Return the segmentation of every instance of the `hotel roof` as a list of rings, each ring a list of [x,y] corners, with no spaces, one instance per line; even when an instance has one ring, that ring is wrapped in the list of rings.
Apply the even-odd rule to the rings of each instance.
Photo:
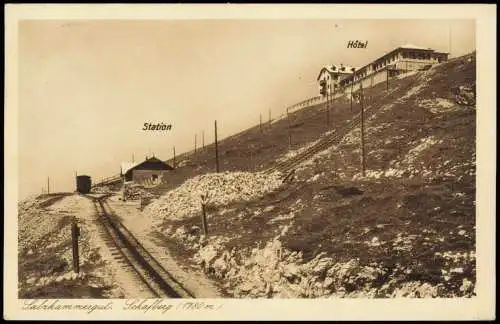
[[[398,47],[399,48],[410,49],[425,50],[429,50],[433,51],[432,49],[428,48],[421,47],[416,45],[410,44],[405,44]]]
[[[350,66],[341,64],[342,65],[333,64],[329,64],[331,65],[325,65],[320,71],[317,78],[318,81],[321,74],[323,71],[324,70],[328,71],[330,73],[338,73],[351,74],[352,72],[352,68],[354,67]],[[343,68],[344,68],[344,70],[340,69]]]

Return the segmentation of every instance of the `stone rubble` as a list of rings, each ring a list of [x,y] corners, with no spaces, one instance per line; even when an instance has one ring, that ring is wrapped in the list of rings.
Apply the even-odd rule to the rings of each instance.
[[[150,199],[155,198],[155,196],[147,191],[145,190],[143,186],[139,184],[131,183],[132,184],[128,184],[124,185],[120,193],[120,196],[125,200],[133,200]]]
[[[455,91],[455,98],[456,102],[460,105],[473,106],[475,106],[476,102],[476,90],[475,85],[460,85]]]
[[[190,234],[182,227],[175,231],[174,237],[194,252],[192,260],[202,268],[207,275],[225,282],[224,287],[236,298],[318,298],[322,297],[339,298],[397,298],[402,297],[425,298],[446,297],[469,297],[474,294],[475,284],[464,278],[459,296],[449,293],[443,284],[433,285],[427,282],[414,281],[402,282],[400,274],[411,274],[411,270],[397,264],[390,279],[383,279],[389,271],[376,262],[364,266],[356,259],[340,262],[323,252],[316,255],[312,260],[304,261],[301,252],[290,251],[283,248],[278,236],[267,242],[262,248],[258,243],[256,247],[239,250],[225,248],[226,238],[214,236],[207,238]],[[450,270],[443,274],[444,278],[459,274],[456,261]],[[397,236],[394,246],[401,244],[401,236]],[[469,256],[474,254],[467,254],[467,258],[459,259],[469,262]],[[384,285],[377,285],[381,280],[385,280]],[[450,258],[446,254],[442,259]]]
[[[152,217],[154,221],[162,222],[164,218],[173,219],[180,219],[194,215],[200,212],[201,208],[201,195],[208,196],[208,203],[212,207],[220,207],[233,202],[244,201],[249,201],[257,198],[278,188],[282,183],[279,173],[267,174],[263,173],[235,172],[226,172],[222,173],[215,173],[200,175],[186,181],[179,187],[168,192],[146,207],[145,211]]]

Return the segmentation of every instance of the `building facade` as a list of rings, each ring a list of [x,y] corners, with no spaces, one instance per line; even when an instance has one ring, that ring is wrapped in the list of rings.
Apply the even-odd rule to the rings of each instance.
[[[132,181],[136,183],[152,185],[161,183],[166,182],[167,174],[174,168],[159,159],[155,157],[151,157],[153,158],[148,158],[144,161],[139,163],[130,163],[124,162],[121,166],[121,171],[120,173],[124,181],[125,182]]]
[[[385,81],[393,77],[410,71],[423,70],[428,68],[435,64],[448,60],[448,53],[440,52],[431,49],[408,44],[400,46],[370,63],[360,68],[355,69],[354,73],[351,73],[340,79],[338,83],[334,89],[341,93],[358,90],[361,87],[366,88]],[[325,75],[324,68],[320,71],[320,76]],[[322,80],[318,76],[318,81]]]
[[[324,83],[326,90],[326,92],[329,96],[340,89],[341,81],[348,77],[348,76],[352,75],[352,67],[348,66],[344,66],[343,64],[339,65],[331,64],[333,65],[327,65],[322,68],[317,78],[320,88],[321,88]]]

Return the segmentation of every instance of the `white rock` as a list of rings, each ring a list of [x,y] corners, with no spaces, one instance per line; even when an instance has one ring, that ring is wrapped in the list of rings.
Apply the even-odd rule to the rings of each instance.
[[[213,260],[214,260],[217,255],[217,251],[212,245],[208,245],[199,251],[199,258],[205,262],[207,264],[208,264]]]
[[[300,271],[298,266],[296,264],[290,263],[288,264],[286,264],[283,269],[283,275],[287,278],[293,278],[298,276],[299,272]]]
[[[201,195],[207,196],[209,204],[214,207],[218,207],[223,206],[235,201],[247,201],[252,200],[276,189],[282,184],[280,173],[267,174],[261,173],[235,172],[225,172],[200,175],[187,180],[179,187],[168,192],[146,207],[147,212],[157,218],[163,218],[180,219],[194,215],[201,212]]]

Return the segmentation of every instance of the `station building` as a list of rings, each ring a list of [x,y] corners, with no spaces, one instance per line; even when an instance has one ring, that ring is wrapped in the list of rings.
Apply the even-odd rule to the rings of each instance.
[[[146,185],[152,185],[161,183],[166,181],[167,174],[174,169],[173,167],[153,156],[150,158],[146,158],[143,162],[135,163],[125,162],[121,163],[120,174],[124,182],[132,181],[135,183]]]

